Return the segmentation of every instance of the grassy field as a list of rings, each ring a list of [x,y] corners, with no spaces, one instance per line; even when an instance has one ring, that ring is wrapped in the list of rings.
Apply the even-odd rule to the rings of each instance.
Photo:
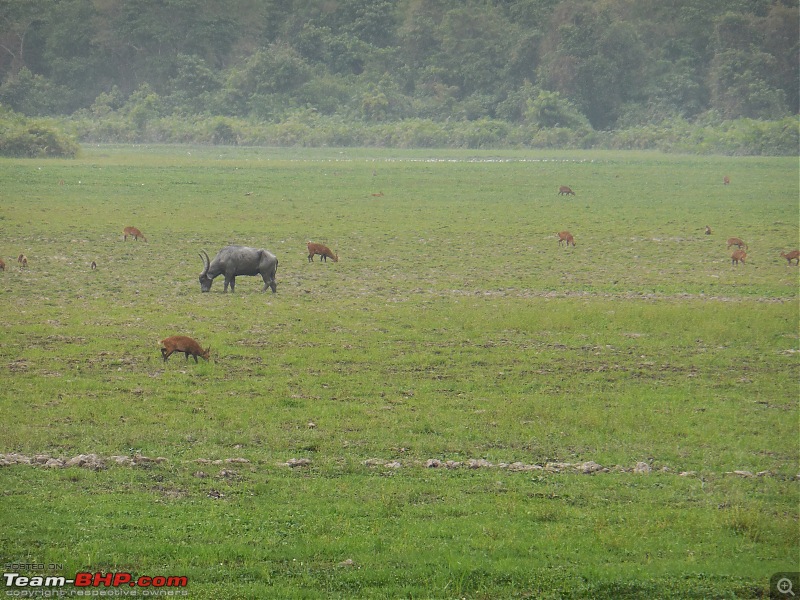
[[[798,247],[798,159],[664,156],[659,154],[256,149],[104,146],[86,148],[78,160],[1,160],[0,165],[0,235],[2,320],[0,420],[0,557],[5,565],[33,563],[35,573],[129,572],[137,576],[186,576],[191,598],[766,598],[773,573],[800,570],[798,371],[798,270],[779,255]],[[200,249],[212,255],[229,242],[264,247],[279,257],[277,294],[261,293],[261,278],[239,277],[235,294],[223,294],[221,276],[207,295],[199,293]],[[161,360],[158,339],[186,334],[211,347],[212,361]],[[325,243],[340,255],[338,263],[307,262],[307,240]],[[734,235],[749,243],[747,265],[732,266],[725,240]],[[122,228],[140,227],[148,242],[122,241]],[[568,228],[577,246],[559,247],[555,233]],[[558,185],[570,185],[576,196],[558,196]]]

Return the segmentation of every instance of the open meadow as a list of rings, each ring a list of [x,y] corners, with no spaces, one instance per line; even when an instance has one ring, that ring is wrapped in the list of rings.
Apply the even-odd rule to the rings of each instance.
[[[0,383],[0,556],[5,566],[35,565],[19,573],[73,577],[79,571],[187,578],[187,587],[168,591],[197,598],[767,598],[773,573],[800,570],[800,472],[798,268],[779,255],[798,248],[798,158],[688,157],[652,153],[374,150],[87,146],[75,160],[0,160],[0,300]],[[277,293],[263,292],[260,277],[238,277],[235,294],[223,293],[223,276],[201,295],[199,253],[236,243],[269,250],[278,257]],[[158,340],[180,333],[211,349],[211,360],[161,359]],[[308,240],[327,244],[340,260],[307,262]],[[733,265],[726,240],[733,235],[748,243],[746,264]],[[148,241],[123,240],[123,227],[138,226]],[[576,246],[558,246],[560,230],[572,231]],[[576,195],[558,195],[559,185],[570,185]]]

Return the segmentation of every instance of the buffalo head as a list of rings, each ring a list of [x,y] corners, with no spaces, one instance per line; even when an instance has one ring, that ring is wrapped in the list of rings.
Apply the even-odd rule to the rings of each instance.
[[[199,276],[199,280],[201,288],[201,292],[209,292],[211,288],[213,281],[208,275],[208,271],[210,266],[210,260],[207,253],[204,250],[200,255],[204,267],[203,270]]]

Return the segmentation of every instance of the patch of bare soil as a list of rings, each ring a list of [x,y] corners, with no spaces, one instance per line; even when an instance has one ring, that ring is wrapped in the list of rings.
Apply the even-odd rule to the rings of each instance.
[[[495,463],[482,459],[473,459],[465,461],[444,461],[437,459],[401,461],[372,458],[361,463],[368,468],[392,471],[403,468],[452,469],[474,470],[479,469],[496,469],[510,472],[569,473],[591,475],[606,473],[630,473],[640,475],[648,475],[655,472],[674,474],[683,477],[701,477],[696,471],[678,471],[667,466],[653,467],[648,463],[642,461],[631,467],[620,465],[604,466],[592,461],[579,463],[549,462],[542,465],[519,462],[509,463]],[[170,462],[166,457],[148,457],[140,454],[104,457],[96,454],[81,454],[70,458],[54,457],[48,454],[36,454],[32,456],[16,453],[0,454],[0,467],[19,465],[58,469],[75,467],[93,470],[102,470],[114,465],[125,467],[146,467]],[[196,459],[191,462],[201,465],[214,466],[246,465],[251,463],[250,459],[236,457],[223,459]],[[745,470],[735,470],[722,473],[722,475],[747,478],[775,476],[771,471],[752,472]],[[293,458],[276,466],[294,468],[312,467],[313,461],[307,458]],[[228,469],[222,469],[217,477],[224,479],[238,479],[238,472]],[[208,477],[206,473],[199,471],[194,475],[198,477]],[[800,481],[800,473],[795,477]]]

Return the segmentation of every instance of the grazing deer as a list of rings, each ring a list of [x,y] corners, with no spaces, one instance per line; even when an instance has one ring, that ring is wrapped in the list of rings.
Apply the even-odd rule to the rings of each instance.
[[[561,246],[562,242],[566,242],[567,248],[571,243],[575,248],[575,244],[573,236],[569,231],[562,231],[557,234],[559,239],[559,246]]]
[[[743,246],[745,249],[749,249],[746,243],[738,238],[732,237],[727,240],[727,248],[729,249],[733,246],[737,246],[740,250]]]
[[[377,193],[374,193],[370,194],[374,197],[383,197],[384,195],[385,194],[381,191]]]
[[[97,265],[95,261],[92,261],[91,264],[91,270],[96,270],[97,266]]]
[[[797,261],[796,265],[800,266],[800,250],[794,250],[787,253],[781,252],[781,257],[787,259],[788,265],[791,265],[791,261],[793,260]]]
[[[741,261],[742,264],[746,264],[745,261],[747,255],[746,255],[745,251],[741,250],[742,249],[737,249],[732,253],[731,257],[732,261],[732,265],[737,265]]]
[[[711,230],[710,226],[706,225],[705,228],[705,235],[710,235],[712,234],[712,230]]]
[[[723,183],[724,185],[728,185],[730,183],[730,179],[726,174],[723,179]]]
[[[138,228],[134,227],[125,227],[123,231],[124,237],[124,241],[127,241],[127,236],[132,236],[137,242],[139,238],[146,242],[147,240],[146,238]]]
[[[186,361],[188,361],[188,356],[192,355],[197,364],[199,356],[209,361],[210,347],[204,350],[201,347],[194,339],[186,336],[171,336],[160,341],[162,357],[165,362],[173,352],[184,352]]]
[[[6,266],[5,262],[1,259],[0,260],[0,271],[5,271],[5,266]]]
[[[313,262],[314,255],[321,255],[320,262],[324,261],[327,262],[327,258],[331,258],[333,262],[338,262],[338,255],[334,254],[328,247],[322,244],[314,243],[309,241],[307,244],[308,254],[308,261]]]
[[[23,254],[20,254],[17,259],[18,262],[21,267],[27,267],[28,265],[28,261],[27,257]]]
[[[568,186],[560,186],[559,191],[559,195],[575,195],[574,191]]]

